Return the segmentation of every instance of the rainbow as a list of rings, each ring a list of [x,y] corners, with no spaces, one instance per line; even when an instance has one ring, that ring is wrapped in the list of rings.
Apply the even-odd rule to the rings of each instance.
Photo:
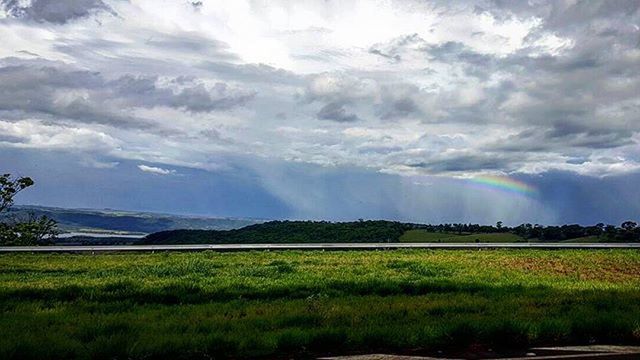
[[[497,190],[527,196],[535,196],[538,192],[538,189],[522,181],[507,177],[491,175],[483,175],[481,176],[475,177],[468,180],[471,185],[490,190]]]

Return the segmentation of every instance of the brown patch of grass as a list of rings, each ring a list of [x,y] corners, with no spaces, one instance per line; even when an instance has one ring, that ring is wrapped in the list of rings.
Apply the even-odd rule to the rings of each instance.
[[[581,280],[589,280],[615,282],[622,282],[630,280],[636,280],[640,278],[640,264],[636,262],[620,262],[615,259],[603,257],[592,257],[588,259],[571,259],[562,257],[554,258],[526,257],[524,258],[518,258],[504,259],[503,264],[506,268],[518,271],[534,273],[537,275],[547,275],[577,278]]]

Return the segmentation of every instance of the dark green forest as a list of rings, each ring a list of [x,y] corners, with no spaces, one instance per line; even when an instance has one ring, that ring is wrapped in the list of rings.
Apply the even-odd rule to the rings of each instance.
[[[145,244],[195,244],[200,243],[215,244],[238,243],[317,243],[332,242],[341,243],[374,242],[378,243],[391,242],[398,242],[405,231],[419,229],[432,232],[459,234],[502,233],[507,232],[520,236],[523,240],[542,241],[562,241],[590,237],[606,242],[629,241],[640,241],[640,229],[635,222],[628,221],[619,226],[599,224],[592,226],[571,225],[551,226],[524,224],[514,227],[503,226],[500,222],[493,226],[473,224],[447,224],[433,225],[406,223],[387,221],[361,221],[351,222],[299,221],[274,221],[247,226],[243,228],[225,231],[207,230],[179,230],[163,231],[151,234],[140,241]]]
[[[365,221],[334,223],[330,222],[294,221],[273,221],[267,223],[252,225],[239,229],[224,231],[187,230],[164,231],[148,235],[142,243],[153,244],[220,243],[314,243],[331,242],[346,243],[369,242],[396,242],[406,229],[408,225],[397,222],[383,221]]]

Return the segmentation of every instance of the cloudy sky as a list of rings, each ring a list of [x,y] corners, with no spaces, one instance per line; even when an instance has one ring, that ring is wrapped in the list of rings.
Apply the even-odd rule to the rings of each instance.
[[[102,207],[222,216],[329,219],[385,218],[426,222],[612,222],[640,218],[640,1],[588,1],[287,1],[85,0],[0,0],[0,171],[33,176],[37,187],[22,194],[19,202],[70,207]]]

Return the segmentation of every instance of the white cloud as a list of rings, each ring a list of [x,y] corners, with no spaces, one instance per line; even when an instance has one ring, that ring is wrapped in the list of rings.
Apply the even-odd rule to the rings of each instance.
[[[4,121],[0,120],[0,144],[13,147],[43,149],[68,149],[83,150],[91,152],[96,152],[111,153],[117,150],[120,145],[119,141],[110,135],[97,129],[63,124],[59,125],[40,120],[32,119],[26,119],[17,121]]]
[[[57,25],[8,16],[0,20],[0,76],[0,146],[46,149],[71,149],[110,159],[94,166],[112,166],[118,159],[212,170],[228,168],[227,160],[239,157],[271,158],[333,166],[355,166],[403,174],[443,174],[463,176],[479,172],[535,172],[566,170],[593,176],[637,170],[640,124],[637,120],[640,76],[632,70],[638,68],[637,29],[628,25],[640,22],[637,10],[582,11],[567,3],[560,12],[552,2],[533,9],[524,3],[501,7],[485,1],[371,1],[355,2],[321,1],[256,3],[251,1],[205,2],[197,10],[188,2],[164,2],[161,8],[154,0],[104,1],[110,11],[89,12],[86,16],[66,19]],[[147,171],[160,174],[167,169],[146,166]],[[26,65],[21,74],[15,69]]]
[[[141,171],[159,175],[169,175],[174,174],[177,172],[174,170],[166,169],[158,167],[149,166],[141,164],[137,166]]]

